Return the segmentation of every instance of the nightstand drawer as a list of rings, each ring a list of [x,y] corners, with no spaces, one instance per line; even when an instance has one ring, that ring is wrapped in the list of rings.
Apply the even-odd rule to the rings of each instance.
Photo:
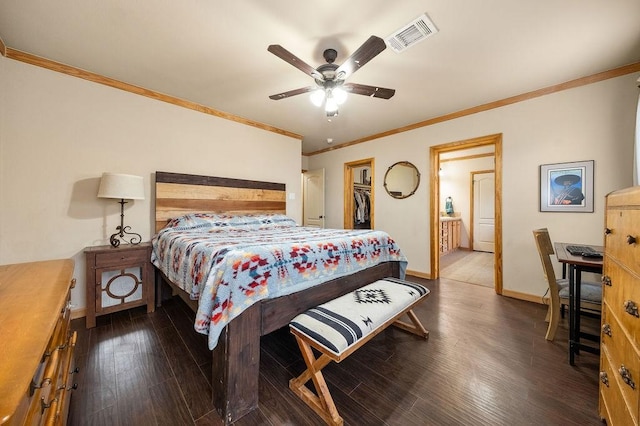
[[[114,266],[118,267],[124,264],[143,263],[151,260],[147,258],[147,249],[143,247],[140,249],[132,249],[125,251],[120,250],[111,252],[97,253],[96,256],[96,267],[107,267]]]

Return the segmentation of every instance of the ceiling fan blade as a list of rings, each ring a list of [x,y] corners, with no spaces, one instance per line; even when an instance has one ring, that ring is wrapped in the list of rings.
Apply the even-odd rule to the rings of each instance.
[[[269,96],[270,99],[274,100],[278,100],[290,97],[301,94],[307,93],[317,89],[319,87],[315,86],[308,86],[308,87],[296,89]]]
[[[283,60],[288,63],[292,65],[302,71],[306,74],[311,76],[316,79],[324,80],[324,76],[315,69],[281,46],[279,45],[269,45],[267,50]]]
[[[341,86],[347,92],[376,98],[389,99],[395,95],[395,89],[391,89],[365,85],[353,83],[346,83]]]
[[[336,78],[339,79],[344,80],[380,53],[386,49],[386,45],[383,39],[373,35],[364,43],[341,65],[336,70]]]

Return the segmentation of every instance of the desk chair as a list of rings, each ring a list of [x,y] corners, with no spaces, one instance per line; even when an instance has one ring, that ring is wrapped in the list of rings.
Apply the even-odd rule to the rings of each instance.
[[[549,323],[545,339],[553,342],[559,321],[559,315],[564,308],[564,306],[569,304],[569,281],[566,279],[557,280],[551,259],[551,255],[555,254],[551,240],[547,228],[533,230],[534,237],[543,267],[544,275],[549,287],[549,292],[550,302],[546,319]],[[580,312],[601,313],[602,295],[602,288],[600,283],[587,282],[581,281],[581,289]]]

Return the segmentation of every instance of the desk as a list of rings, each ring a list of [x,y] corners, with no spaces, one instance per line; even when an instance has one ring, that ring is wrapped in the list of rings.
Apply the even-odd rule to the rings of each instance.
[[[556,254],[557,260],[563,264],[563,268],[567,265],[569,276],[569,363],[574,366],[574,360],[575,354],[582,350],[599,355],[599,348],[579,343],[581,337],[593,341],[599,342],[599,336],[580,332],[580,285],[582,272],[591,272],[601,274],[603,269],[603,259],[589,258],[585,258],[579,255],[572,255],[565,248],[570,245],[584,245],[586,244],[566,243],[555,243],[554,246]],[[604,246],[597,246],[589,245],[595,250],[602,253],[604,250]]]

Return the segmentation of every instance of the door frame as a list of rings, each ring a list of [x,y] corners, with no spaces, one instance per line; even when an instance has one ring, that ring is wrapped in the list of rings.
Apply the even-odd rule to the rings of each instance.
[[[449,152],[490,145],[494,145],[495,171],[495,241],[494,264],[494,289],[497,294],[502,294],[503,288],[502,265],[502,148],[502,133],[458,141],[430,147],[430,207],[429,211],[430,229],[430,261],[431,279],[437,279],[440,275],[439,237],[440,187],[440,157],[441,153]]]
[[[370,220],[370,228],[374,229],[374,208],[375,166],[375,158],[367,158],[360,160],[344,163],[344,187],[343,191],[344,195],[344,214],[343,225],[344,229],[354,229],[354,223],[353,213],[354,209],[354,176],[353,169],[361,167],[369,166],[371,171],[370,210],[369,214]]]

